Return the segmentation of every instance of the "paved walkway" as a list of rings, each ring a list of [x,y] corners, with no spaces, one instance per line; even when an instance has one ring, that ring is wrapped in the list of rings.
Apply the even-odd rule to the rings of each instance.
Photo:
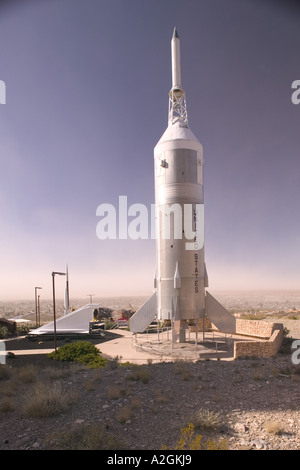
[[[224,360],[232,360],[233,358],[231,353],[227,351],[228,347],[223,335],[206,336],[208,341],[204,345],[200,342],[203,337],[199,338],[199,344],[192,343],[176,343],[172,346],[169,338],[170,332],[160,333],[159,337],[156,333],[149,334],[137,335],[137,344],[135,344],[135,337],[130,331],[119,329],[115,329],[112,338],[93,343],[99,348],[104,357],[111,359],[118,358],[119,363],[129,362],[139,364],[146,364],[150,359],[152,363],[166,361],[167,362],[181,359],[194,360],[202,358],[208,358],[215,359],[218,357]],[[10,341],[5,341],[6,348],[6,352],[13,352],[16,356],[21,355],[26,355],[47,354],[53,351],[54,347],[50,348],[38,347],[34,349],[18,349],[9,347]],[[41,335],[41,343],[45,346],[47,346]],[[49,341],[49,346],[53,344]]]
[[[126,362],[137,363],[141,364],[146,363],[151,359],[154,360],[151,362],[160,362],[160,357],[155,358],[153,355],[148,352],[137,350],[133,345],[133,336],[131,332],[126,330],[112,330],[116,333],[121,336],[119,337],[96,345],[100,350],[104,357],[112,359],[118,357],[119,362]]]
[[[137,340],[135,344],[135,337],[131,332],[123,330],[114,330],[120,337],[102,343],[97,345],[105,357],[114,358],[118,357],[119,362],[146,363],[150,360],[153,362],[166,362],[180,360],[196,360],[208,358],[213,359],[233,360],[233,348],[228,347],[227,339],[221,334],[206,333],[205,343],[201,343],[202,337],[202,332],[199,337],[199,341],[197,345],[195,343],[195,337],[190,336],[191,342],[181,343],[174,343],[172,347],[170,339],[172,333],[168,332],[160,333],[158,337],[157,333],[137,335]]]

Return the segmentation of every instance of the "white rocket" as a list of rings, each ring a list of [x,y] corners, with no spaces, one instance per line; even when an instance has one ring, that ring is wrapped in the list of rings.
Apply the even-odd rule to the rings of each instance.
[[[130,331],[135,332],[142,332],[156,317],[158,321],[170,321],[174,327],[176,341],[184,342],[187,325],[208,317],[222,332],[235,332],[235,320],[205,289],[208,285],[204,256],[204,202],[203,179],[203,147],[188,126],[187,107],[181,81],[180,52],[180,41],[175,27],[171,43],[172,71],[172,87],[169,93],[169,106],[168,127],[154,148],[155,192],[157,243],[156,254],[156,272],[154,282],[155,291],[148,301],[130,318]]]

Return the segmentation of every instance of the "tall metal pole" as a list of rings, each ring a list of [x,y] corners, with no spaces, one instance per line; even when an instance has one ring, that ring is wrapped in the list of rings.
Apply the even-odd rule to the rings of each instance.
[[[35,286],[35,311],[36,323],[36,327],[38,326],[37,317],[37,289]]]
[[[55,284],[54,280],[55,278],[55,274],[56,273],[52,272],[52,281],[53,299],[53,311],[54,329],[54,348],[56,352],[57,350],[56,332],[56,318],[55,301]]]
[[[38,312],[38,326],[40,326],[40,295],[38,295],[38,310],[37,308]]]
[[[57,349],[56,330],[56,316],[55,299],[55,281],[54,281],[56,273],[58,275],[66,275],[66,273],[58,272],[52,272],[52,280],[53,298],[53,310],[54,328],[54,344],[55,352]]]
[[[37,298],[37,291],[38,289],[42,289],[42,287],[35,287],[35,307],[36,323],[36,327],[39,326],[38,323],[38,313]]]
[[[92,304],[92,296],[96,295],[94,294],[88,294],[86,295],[90,297],[90,304]]]
[[[65,312],[63,313],[68,314],[70,311],[70,306],[69,289],[69,283],[68,270],[68,266],[66,263],[66,281],[65,294],[65,298],[64,300]]]
[[[37,315],[37,289],[35,286],[35,314],[36,320],[35,324],[36,322],[36,327],[38,326]]]
[[[173,350],[175,338],[174,321],[174,316],[175,314],[172,308],[171,316],[172,314],[171,319],[171,349]]]

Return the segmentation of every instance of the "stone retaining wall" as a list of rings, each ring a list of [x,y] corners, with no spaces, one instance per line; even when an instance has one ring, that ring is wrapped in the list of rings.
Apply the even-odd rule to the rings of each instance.
[[[247,336],[252,336],[264,339],[269,339],[274,331],[274,327],[275,323],[272,323],[259,320],[252,320],[242,319],[236,318],[236,334],[241,334]]]
[[[278,352],[282,343],[283,337],[283,325],[279,323],[274,323],[252,320],[247,320],[237,319],[236,325],[237,327],[237,334],[257,338],[257,340],[236,341],[234,344],[234,358],[245,357],[270,357],[275,356]]]

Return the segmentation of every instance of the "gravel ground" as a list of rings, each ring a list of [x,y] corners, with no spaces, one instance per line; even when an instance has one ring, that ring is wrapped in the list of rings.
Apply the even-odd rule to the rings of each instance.
[[[180,436],[180,429],[191,422],[195,423],[195,413],[200,410],[207,410],[218,416],[220,422],[217,429],[197,429],[204,441],[209,438],[218,442],[224,438],[230,450],[294,450],[300,448],[300,367],[292,364],[290,354],[270,359],[250,359],[231,361],[170,362],[138,366],[120,365],[113,361],[104,369],[92,370],[59,363],[42,354],[20,356],[7,359],[9,375],[1,374],[7,367],[0,366],[0,444],[0,450],[42,450],[88,448],[139,450],[160,450],[163,444],[172,450]],[[68,398],[62,409],[58,408],[53,416],[43,417],[30,416],[27,405],[34,399],[36,391],[42,384],[48,390],[60,389],[64,397]],[[27,348],[52,347],[52,343],[40,345],[24,339],[10,342],[10,350]],[[39,389],[36,400],[44,393]]]

